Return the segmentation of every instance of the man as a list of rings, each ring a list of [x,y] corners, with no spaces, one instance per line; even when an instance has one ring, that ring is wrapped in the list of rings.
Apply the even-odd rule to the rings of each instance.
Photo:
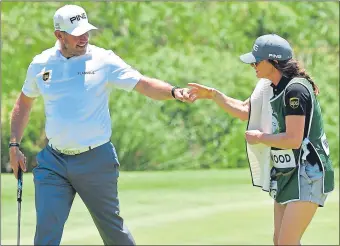
[[[67,218],[76,192],[77,192],[86,205],[99,231],[105,245],[135,245],[134,240],[119,214],[119,202],[117,192],[117,181],[119,174],[119,163],[114,146],[110,143],[111,131],[111,123],[108,105],[110,90],[114,87],[128,91],[134,90],[153,99],[160,100],[177,99],[189,103],[188,89],[178,88],[156,79],[145,77],[125,63],[122,59],[110,51],[89,44],[89,31],[97,28],[90,24],[83,8],[73,5],[66,5],[57,10],[54,16],[55,35],[57,39],[56,46],[44,51],[40,55],[35,56],[28,69],[26,78],[21,93],[14,106],[11,119],[10,162],[16,179],[19,167],[26,172],[26,158],[19,148],[24,129],[28,122],[30,112],[35,98],[41,95],[44,100],[46,119],[45,129],[49,144],[37,155],[37,166],[33,170],[35,189],[35,199],[37,222],[34,245],[59,245]]]

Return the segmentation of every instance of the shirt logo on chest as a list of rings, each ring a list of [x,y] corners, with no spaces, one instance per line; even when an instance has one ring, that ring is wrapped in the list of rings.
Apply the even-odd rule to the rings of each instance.
[[[94,75],[95,73],[95,71],[85,71],[81,72],[78,72],[78,75],[84,75],[89,74]]]
[[[52,71],[50,70],[46,71],[45,71],[42,76],[42,78],[44,82],[47,82],[51,79]]]

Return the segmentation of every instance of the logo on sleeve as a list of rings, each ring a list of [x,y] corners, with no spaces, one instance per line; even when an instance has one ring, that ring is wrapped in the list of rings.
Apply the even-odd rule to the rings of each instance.
[[[299,104],[299,98],[295,97],[293,97],[289,99],[289,103],[290,107],[294,109],[298,108]]]

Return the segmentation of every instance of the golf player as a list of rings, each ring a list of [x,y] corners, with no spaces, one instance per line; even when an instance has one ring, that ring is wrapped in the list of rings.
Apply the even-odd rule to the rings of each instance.
[[[111,121],[108,103],[110,92],[113,88],[123,89],[128,92],[134,90],[146,96],[156,100],[176,99],[185,102],[190,102],[188,89],[175,87],[161,80],[145,77],[126,63],[112,51],[97,47],[89,44],[89,31],[98,29],[89,23],[87,15],[83,8],[75,5],[65,5],[57,10],[54,16],[54,25],[57,42],[55,46],[34,57],[28,68],[26,78],[20,94],[14,106],[11,117],[10,162],[16,179],[19,167],[26,172],[25,156],[19,149],[24,130],[28,122],[31,109],[35,98],[39,96],[43,98],[46,117],[46,123],[45,130],[48,141],[47,146],[39,152],[36,158],[38,164],[33,170],[35,188],[36,228],[34,245],[60,245],[64,225],[67,219],[76,193],[80,196],[90,213],[105,245],[135,245],[134,240],[119,214],[119,202],[117,188],[119,173],[119,162],[115,148],[110,141],[111,133]]]
[[[275,34],[268,34],[257,38],[251,52],[240,56],[241,61],[251,65],[256,72],[257,78],[263,78],[271,81],[269,88],[273,90],[273,96],[270,100],[272,115],[272,134],[267,134],[257,130],[250,130],[245,132],[246,141],[251,145],[260,143],[270,146],[271,157],[273,166],[271,170],[271,185],[270,190],[276,190],[276,195],[272,192],[274,200],[274,235],[273,240],[275,245],[299,245],[301,238],[319,206],[323,206],[328,193],[334,189],[334,173],[330,156],[328,144],[324,129],[320,106],[316,96],[320,93],[316,84],[301,66],[299,62],[293,58],[292,49],[288,41]],[[249,99],[243,102],[227,96],[218,90],[198,84],[188,84],[195,89],[189,93],[193,100],[202,99],[209,99],[215,102],[228,113],[243,120],[248,120],[250,107]]]

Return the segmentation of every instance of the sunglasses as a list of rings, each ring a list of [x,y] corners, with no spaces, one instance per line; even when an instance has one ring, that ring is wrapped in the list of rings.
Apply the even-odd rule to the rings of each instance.
[[[251,66],[256,67],[258,66],[261,61],[257,62],[251,63]]]

